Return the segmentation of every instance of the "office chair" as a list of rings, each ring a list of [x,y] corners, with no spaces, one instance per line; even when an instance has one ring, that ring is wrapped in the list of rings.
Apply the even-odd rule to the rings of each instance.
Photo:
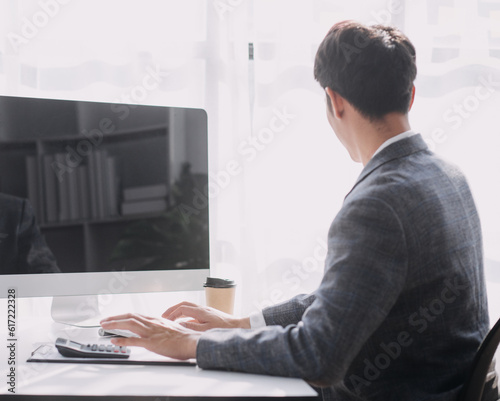
[[[487,374],[493,358],[500,342],[500,318],[488,333],[481,344],[473,360],[469,374],[469,375],[459,394],[458,401],[481,401]]]

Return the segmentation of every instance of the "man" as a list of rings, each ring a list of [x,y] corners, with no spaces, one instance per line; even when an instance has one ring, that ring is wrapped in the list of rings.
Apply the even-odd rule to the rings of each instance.
[[[354,161],[363,163],[364,169],[332,224],[328,236],[328,250],[323,281],[313,294],[299,296],[263,311],[264,327],[259,328],[258,317],[238,319],[184,302],[167,310],[162,316],[170,320],[187,315],[195,320],[179,325],[138,315],[124,315],[103,320],[102,327],[130,329],[141,337],[115,340],[115,344],[143,346],[157,353],[179,358],[196,357],[200,367],[297,377],[301,377],[320,389],[324,399],[343,400],[455,400],[477,348],[489,328],[486,294],[483,275],[482,246],[480,222],[468,185],[458,169],[442,161],[429,151],[422,138],[410,130],[408,115],[415,93],[413,83],[416,75],[415,50],[409,40],[397,29],[380,26],[367,27],[347,20],[333,26],[318,49],[314,69],[315,77],[326,92],[328,121]],[[200,332],[215,327],[223,328]]]
[[[28,200],[6,194],[0,193],[0,274],[52,273],[60,272],[53,254],[47,245],[36,223],[33,209]]]

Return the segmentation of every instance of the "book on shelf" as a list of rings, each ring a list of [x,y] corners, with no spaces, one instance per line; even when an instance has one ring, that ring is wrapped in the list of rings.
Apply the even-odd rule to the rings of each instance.
[[[36,156],[26,155],[27,182],[28,196],[39,214],[39,220],[46,223],[53,223],[65,221],[73,221],[85,219],[100,219],[118,215],[119,200],[118,195],[119,190],[118,186],[119,181],[116,158],[111,156],[104,150],[96,150],[89,154],[87,162],[74,167],[68,168],[66,161],[66,154],[61,152]],[[42,167],[41,172],[37,174],[37,164]]]
[[[68,196],[67,197],[68,202],[69,216],[68,220],[74,221],[82,218],[80,211],[81,195],[79,190],[78,179],[78,174],[77,167],[70,172],[66,175]]]
[[[43,223],[45,218],[44,214],[43,205],[43,194],[42,189],[39,185],[40,181],[38,177],[39,166],[39,162],[38,158],[34,155],[28,155],[26,158],[27,186],[28,198],[33,208],[38,223]]]
[[[106,201],[107,211],[109,216],[118,216],[118,204],[119,182],[117,170],[117,161],[115,157],[108,157],[106,160],[106,178],[107,182],[106,191]]]
[[[52,165],[53,165],[55,158],[53,154],[48,154],[40,156],[43,160],[43,183],[42,185],[44,189],[45,209],[46,222],[50,223],[59,221],[58,210],[58,200],[57,177]]]
[[[88,157],[88,162],[87,166],[88,174],[88,186],[94,190],[90,191],[89,189],[90,213],[90,218],[98,218],[98,201],[95,189],[97,188],[97,178],[96,165],[94,156],[94,152],[91,152]]]
[[[159,184],[143,186],[128,187],[123,190],[123,201],[127,202],[151,199],[165,198],[167,195],[167,185],[163,183]]]
[[[93,193],[96,198],[97,202],[97,218],[102,218],[107,216],[106,187],[106,177],[104,176],[105,166],[106,152],[104,151],[96,150],[91,153],[93,154],[94,172],[96,178],[95,183],[94,191]]]
[[[65,153],[56,153],[54,157],[55,160],[51,167],[53,171],[52,172],[56,177],[56,183],[57,187],[59,212],[58,217],[58,221],[66,221],[70,220],[70,193],[69,180],[68,176],[73,175],[66,170],[64,170],[65,162]],[[59,175],[55,172],[59,169]]]
[[[80,198],[80,204],[79,202],[80,209],[79,214],[81,219],[89,219],[91,216],[90,204],[89,183],[89,177],[88,170],[89,170],[87,165],[81,165],[76,168],[77,177],[78,191]]]
[[[167,202],[165,198],[161,198],[157,199],[150,199],[137,201],[123,202],[121,208],[122,215],[144,214],[149,213],[162,212],[167,209]]]

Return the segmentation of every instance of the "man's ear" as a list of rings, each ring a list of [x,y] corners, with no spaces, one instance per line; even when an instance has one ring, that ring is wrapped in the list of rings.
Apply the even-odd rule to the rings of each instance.
[[[415,85],[414,87],[413,85],[412,90],[411,98],[408,110],[409,112],[411,109],[414,101],[415,93]]]
[[[327,95],[329,99],[329,105],[331,108],[332,115],[337,119],[338,119],[342,118],[344,111],[344,100],[339,94],[328,87],[326,87],[325,90]]]

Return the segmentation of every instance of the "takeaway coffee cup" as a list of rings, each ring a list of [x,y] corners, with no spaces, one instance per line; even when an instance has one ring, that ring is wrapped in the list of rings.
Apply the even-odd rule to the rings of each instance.
[[[204,285],[206,297],[206,306],[212,307],[228,314],[232,314],[234,309],[235,289],[236,285],[234,281],[226,279],[208,277]]]

